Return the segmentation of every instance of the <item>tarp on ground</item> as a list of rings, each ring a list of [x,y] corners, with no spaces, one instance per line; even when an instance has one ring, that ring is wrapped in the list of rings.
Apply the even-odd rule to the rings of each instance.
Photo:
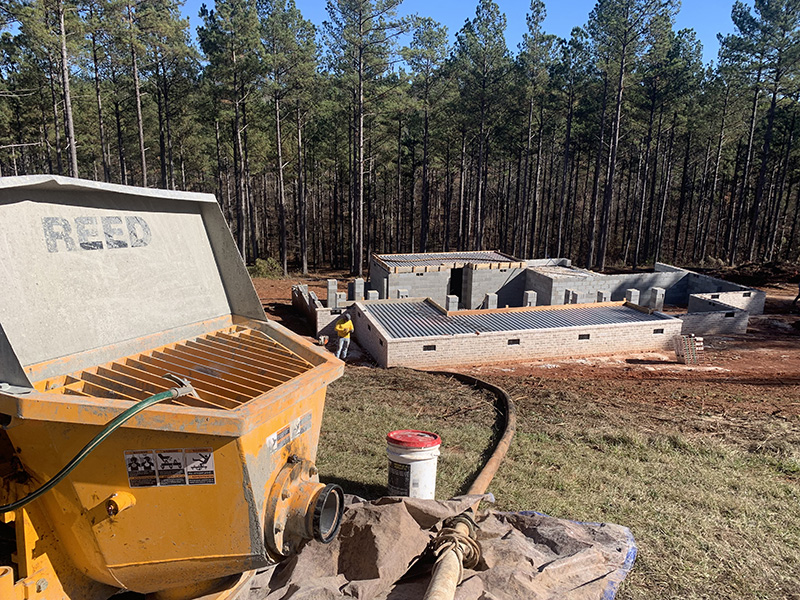
[[[298,555],[257,574],[237,600],[322,600],[348,598],[367,600],[408,600],[422,598],[430,580],[429,574],[403,579],[409,568],[425,550],[444,519],[462,513],[481,497],[467,496],[447,501],[389,498],[368,502],[356,502],[347,506],[338,538],[328,545],[309,542]],[[531,512],[505,512],[488,511],[477,514],[478,537],[483,557],[474,570],[467,570],[455,596],[456,600],[612,600],[619,585],[633,566],[637,550],[631,532],[620,525],[575,522]]]

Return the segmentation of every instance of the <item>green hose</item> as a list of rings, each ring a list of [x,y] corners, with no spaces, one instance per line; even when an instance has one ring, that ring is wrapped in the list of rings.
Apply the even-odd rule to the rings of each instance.
[[[70,473],[105,439],[115,430],[130,419],[147,408],[160,402],[195,393],[190,385],[176,388],[172,388],[166,391],[149,397],[137,403],[117,416],[106,425],[100,433],[96,436],[63,468],[51,479],[32,493],[12,503],[0,507],[0,514],[10,512],[18,509],[37,499],[51,489],[60,482]]]

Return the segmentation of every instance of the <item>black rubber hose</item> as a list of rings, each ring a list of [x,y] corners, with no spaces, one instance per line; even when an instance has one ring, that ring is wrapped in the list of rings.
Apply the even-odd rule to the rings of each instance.
[[[509,396],[502,388],[472,376],[460,373],[440,371],[425,371],[431,374],[452,377],[466,384],[489,391],[495,396],[499,411],[503,419],[502,427],[503,433],[495,446],[491,455],[467,491],[467,495],[484,494],[497,471],[509,448],[516,430],[516,408]]]

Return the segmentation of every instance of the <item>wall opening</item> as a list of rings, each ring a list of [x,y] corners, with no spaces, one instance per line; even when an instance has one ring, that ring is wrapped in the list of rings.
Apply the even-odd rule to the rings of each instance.
[[[653,334],[662,334],[664,333],[664,329],[662,328],[657,328],[653,330]]]
[[[520,343],[521,343],[519,338],[514,338],[516,339],[510,339],[507,341],[507,345],[520,345]]]
[[[455,268],[450,270],[450,279],[448,291],[448,295],[455,295],[462,299],[463,293],[463,268]]]
[[[436,351],[436,345],[424,345],[423,347],[423,351]]]
[[[589,340],[590,338],[590,334],[579,334],[578,336],[578,340]]]

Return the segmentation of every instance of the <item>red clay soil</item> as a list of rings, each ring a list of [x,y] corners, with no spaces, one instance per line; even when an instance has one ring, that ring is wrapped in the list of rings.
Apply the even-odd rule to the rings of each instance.
[[[751,317],[747,333],[739,335],[705,335],[705,360],[703,364],[690,366],[677,363],[672,352],[551,360],[536,360],[458,367],[451,369],[484,377],[542,381],[548,387],[558,381],[589,380],[600,386],[622,384],[627,394],[633,393],[647,403],[652,399],[652,386],[680,389],[681,385],[690,384],[701,388],[723,384],[731,391],[729,399],[716,397],[708,409],[741,414],[750,412],[780,414],[787,417],[800,415],[800,314],[792,311],[791,303],[797,293],[797,283],[770,283],[760,287],[767,295],[765,314]],[[310,336],[312,332],[291,306],[291,286],[297,282],[305,283],[323,299],[326,295],[326,278],[338,278],[341,288],[348,277],[344,272],[319,272],[308,277],[272,280],[256,279],[254,283],[267,315],[300,334]],[[660,403],[669,404],[671,398],[685,407],[686,401],[678,391],[672,394],[658,394]],[[776,397],[775,402],[746,401],[762,388],[766,397]],[[740,386],[743,394],[737,396],[736,388]]]

